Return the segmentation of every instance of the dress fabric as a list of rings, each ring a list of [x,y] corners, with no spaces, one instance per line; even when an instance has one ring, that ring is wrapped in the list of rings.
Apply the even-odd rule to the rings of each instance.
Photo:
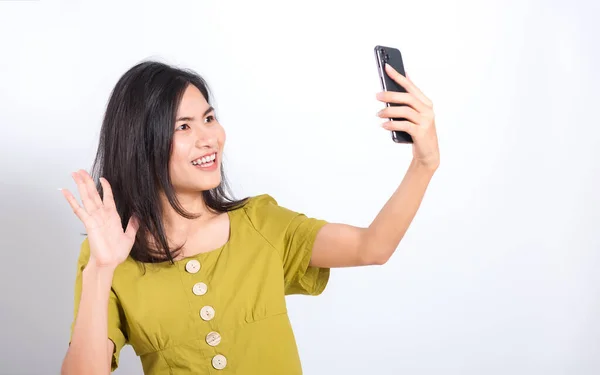
[[[303,374],[295,339],[287,312],[285,296],[293,294],[318,295],[324,291],[330,276],[330,269],[309,266],[313,246],[317,233],[327,222],[281,207],[270,195],[264,194],[250,198],[245,205],[228,213],[230,221],[230,237],[222,247],[179,260],[173,264],[166,262],[141,265],[130,257],[115,269],[110,295],[108,311],[108,336],[115,344],[111,367],[113,371],[118,367],[120,350],[130,344],[141,360],[144,373],[148,375],[169,374],[231,374],[290,375]],[[76,317],[81,292],[82,272],[91,255],[87,237],[81,245],[76,274],[74,313]]]

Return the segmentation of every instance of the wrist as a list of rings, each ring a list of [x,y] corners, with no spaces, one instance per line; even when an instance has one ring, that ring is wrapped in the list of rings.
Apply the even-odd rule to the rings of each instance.
[[[413,158],[413,159],[410,165],[409,170],[411,170],[419,174],[430,177],[435,173],[438,167],[439,163],[429,163]]]
[[[110,265],[100,264],[93,258],[95,257],[90,257],[88,262],[83,271],[85,273],[89,275],[93,275],[102,278],[109,277],[111,280],[117,265]]]
[[[89,258],[88,264],[89,264],[105,272],[110,270],[113,271],[117,268],[120,262],[115,261],[111,259],[105,259],[101,260],[97,258],[92,254],[91,254]]]

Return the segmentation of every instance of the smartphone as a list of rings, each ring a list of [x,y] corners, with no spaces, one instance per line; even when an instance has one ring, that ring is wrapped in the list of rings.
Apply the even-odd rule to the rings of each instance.
[[[392,66],[397,71],[405,77],[404,65],[401,53],[398,48],[395,48],[377,45],[374,49],[381,86],[383,91],[407,92],[402,86],[397,83],[386,73],[385,68],[386,63]],[[412,137],[407,132],[401,131],[392,131],[392,138],[395,143],[413,143]],[[403,106],[406,104],[386,103],[387,107],[394,106]],[[390,121],[404,121],[404,118],[391,118]]]

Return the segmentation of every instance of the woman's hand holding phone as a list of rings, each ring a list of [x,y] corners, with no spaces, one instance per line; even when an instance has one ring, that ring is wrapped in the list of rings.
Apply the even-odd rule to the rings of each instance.
[[[409,78],[402,75],[389,65],[385,64],[386,73],[398,84],[402,86],[407,92],[382,91],[377,94],[376,98],[380,101],[386,103],[405,104],[401,106],[389,106],[378,112],[377,116],[381,118],[404,118],[404,121],[387,121],[382,124],[383,129],[394,131],[405,131],[413,138],[413,158],[416,163],[430,170],[436,170],[440,162],[440,158],[433,104]]]

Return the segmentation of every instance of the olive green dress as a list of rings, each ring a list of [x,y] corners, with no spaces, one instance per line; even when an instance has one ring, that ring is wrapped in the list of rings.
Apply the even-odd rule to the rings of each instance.
[[[254,196],[242,207],[230,212],[230,238],[225,245],[217,249],[180,260],[175,263],[146,264],[144,268],[131,258],[118,266],[114,274],[108,310],[108,337],[116,344],[111,367],[117,369],[121,349],[127,344],[131,345],[141,360],[144,373],[149,375],[166,374],[196,374],[293,375],[302,373],[297,347],[287,312],[285,295],[294,294],[317,295],[322,293],[329,279],[329,269],[309,266],[313,244],[317,233],[326,222],[281,207],[270,195]],[[78,264],[75,288],[75,316],[77,312],[81,292],[82,272],[89,258],[89,245],[86,238],[82,244]]]

